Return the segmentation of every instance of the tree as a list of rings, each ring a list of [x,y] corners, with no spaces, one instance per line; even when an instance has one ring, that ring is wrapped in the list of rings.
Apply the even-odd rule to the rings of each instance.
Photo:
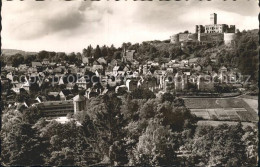
[[[30,124],[25,123],[21,123],[19,124],[14,124],[12,128],[13,130],[8,132],[5,136],[2,141],[2,160],[3,160],[5,164],[14,166],[17,165],[22,165],[26,166],[35,165],[43,165],[44,163],[44,153],[46,152],[46,148],[47,148],[42,139],[38,137],[36,131],[32,128]]]
[[[121,51],[115,51],[113,57],[113,59],[121,59]]]
[[[101,53],[103,57],[107,57],[108,55],[108,50],[105,44],[101,49]]]
[[[92,144],[95,150],[97,150],[99,154],[102,158],[102,160],[108,159],[111,165],[124,163],[119,160],[125,161],[123,160],[126,159],[121,157],[127,155],[126,153],[122,154],[123,149],[122,146],[124,135],[123,126],[124,128],[124,123],[123,116],[120,111],[120,107],[122,103],[121,100],[114,94],[110,93],[100,97],[94,98],[90,100],[88,104],[89,108],[81,114],[86,117],[83,120],[83,128],[89,129],[85,133],[92,138]],[[120,155],[115,155],[115,153],[112,154],[111,150],[116,150],[114,149],[119,149]],[[120,156],[121,158],[116,158]]]
[[[257,133],[258,131],[256,127],[251,127],[249,126],[245,128],[245,134],[243,135],[242,140],[246,147],[247,161],[247,166],[257,166],[258,149],[257,147],[258,141]]]
[[[40,51],[36,57],[38,61],[41,61],[45,58],[49,58],[49,52],[48,52],[44,50],[42,51]]]
[[[24,62],[24,57],[20,54],[16,54],[12,56],[11,57],[11,62],[13,67],[17,67]]]
[[[102,57],[101,49],[100,49],[99,45],[97,45],[95,50],[94,53],[94,59],[98,59],[98,58]]]
[[[156,97],[153,92],[147,89],[139,88],[138,88],[134,90],[130,93],[130,97],[133,99],[149,99],[154,98]]]
[[[175,98],[175,96],[170,93],[164,93],[161,98],[162,102],[169,101],[169,102],[173,102]]]
[[[132,166],[132,165],[143,166],[170,166],[174,164],[175,164],[177,147],[175,141],[174,143],[174,138],[175,138],[173,133],[169,127],[162,126],[157,120],[151,120],[148,125],[145,131],[139,138],[139,142],[138,142],[136,147],[130,155],[130,160],[129,164]]]

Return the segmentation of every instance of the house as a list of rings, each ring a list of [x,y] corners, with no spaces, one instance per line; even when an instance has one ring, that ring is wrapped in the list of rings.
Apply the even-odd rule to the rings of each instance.
[[[211,73],[213,68],[211,67],[213,66],[209,65],[205,68],[204,67],[204,71],[208,73]]]
[[[87,57],[83,57],[82,62],[85,64],[89,64],[89,58]]]
[[[29,68],[28,69],[28,73],[35,73],[39,72],[37,68],[35,67],[31,67]],[[40,69],[40,71],[41,71],[41,70]]]
[[[182,91],[187,89],[187,79],[186,75],[181,72],[177,72],[175,76],[174,81],[175,90],[178,91]]]
[[[196,67],[195,65],[193,69],[196,71],[200,72],[202,69],[203,68],[199,65],[196,65]]]
[[[2,93],[6,93],[10,91],[9,90],[11,89],[11,81],[7,78],[1,78],[1,87]]]
[[[113,75],[116,76],[117,76],[119,69],[120,71],[120,66],[114,66],[113,71]]]
[[[128,72],[126,71],[130,71],[130,67],[129,66],[125,66],[123,70],[123,71]]]
[[[110,63],[110,65],[114,67],[115,66],[117,66],[123,63],[121,61],[117,59],[113,59]]]
[[[157,62],[153,62],[151,65],[151,66],[158,67],[159,65],[159,63]]]
[[[130,62],[134,60],[134,58],[135,50],[125,50],[124,48],[122,59],[123,62],[125,62],[129,61]]]
[[[152,66],[150,65],[154,62],[150,60],[149,61],[148,60],[146,64],[150,66]]]
[[[145,78],[142,83],[142,87],[144,87],[152,91],[153,91],[158,87],[157,84],[157,78],[153,77],[147,77],[149,78]]]
[[[53,74],[54,70],[53,71],[53,67],[48,67],[43,71],[49,74]]]
[[[181,63],[174,63],[169,66],[169,67],[178,68],[182,66]]]
[[[177,63],[177,60],[170,60],[169,62],[170,64]]]
[[[102,65],[102,64],[106,65],[107,63],[107,61],[102,57],[101,57],[97,59],[97,62]]]
[[[169,67],[165,70],[168,72],[172,72],[171,73],[173,72],[173,68]]]
[[[74,97],[72,96],[74,96],[70,90],[69,90],[63,89],[65,90],[61,90],[59,94],[60,98],[60,100],[68,100],[72,98]]]
[[[32,67],[42,67],[42,63],[40,62],[32,62]]]
[[[60,77],[59,76],[59,80],[58,85],[64,85],[68,83],[67,77],[64,75]]]
[[[147,74],[148,70],[148,66],[147,65],[143,65],[142,70],[143,74]]]
[[[198,58],[193,58],[188,60],[188,65],[191,66],[196,66],[198,63],[197,64]]]
[[[119,85],[121,86],[116,86],[115,91],[117,93],[119,93],[121,91],[127,91],[128,90],[129,91],[128,87],[125,85]]]
[[[39,102],[37,103],[41,103],[47,101],[45,96],[37,96],[35,100]]]
[[[48,65],[50,63],[49,59],[45,58],[44,58],[42,62],[43,65]]]
[[[48,100],[51,101],[55,100],[59,100],[59,92],[49,92],[47,96]]]
[[[54,74],[55,73],[57,73],[61,74],[66,72],[67,71],[65,66],[60,66],[58,67],[53,69]]]
[[[134,68],[138,68],[140,63],[138,61],[134,60],[132,61],[131,62],[131,67]]]
[[[57,97],[59,94],[59,92],[49,92],[48,95],[51,96]]]
[[[227,72],[227,68],[224,66],[222,66],[219,70],[220,73],[224,73]]]
[[[126,86],[128,91],[132,91],[136,89],[137,89],[138,80],[137,82],[137,80],[133,80],[127,79],[126,82]]]
[[[92,72],[95,72],[97,70],[101,72],[102,70],[103,72],[103,66],[101,65],[93,65],[92,70]]]
[[[181,60],[181,63],[185,65],[188,65],[189,61],[190,60]]]
[[[212,77],[209,75],[199,75],[197,79],[197,89],[201,91],[213,91],[214,89],[214,83],[212,81]]]
[[[189,76],[189,83],[191,83],[196,84],[197,82],[198,75],[197,77],[197,75],[193,73],[193,74]]]
[[[30,91],[31,84],[29,80],[27,80],[22,84],[22,88],[28,92]]]
[[[16,94],[20,94],[23,84],[21,83],[14,83],[16,84],[11,84],[13,85],[12,88],[12,89]]]
[[[25,64],[20,64],[18,67],[19,72],[20,71],[24,71],[23,72],[27,71],[29,67]]]
[[[69,113],[73,113],[74,111],[74,109],[73,100],[69,100],[65,101],[47,101],[42,103],[38,103],[34,105],[44,114],[44,116],[58,117],[56,116],[65,116]]]
[[[98,89],[88,88],[85,93],[85,97],[87,97],[89,99],[93,97],[97,97],[100,93],[96,90]]]
[[[73,90],[75,85],[77,84],[73,83],[69,82],[70,83],[66,84],[66,89],[69,90]]]
[[[165,74],[167,72],[164,70],[155,70],[154,73],[155,76],[160,76]]]
[[[78,79],[76,83],[79,89],[80,88],[87,89],[87,82],[84,76],[82,76],[82,77]]]
[[[11,80],[12,83],[17,82],[18,82],[18,78],[19,79],[17,75],[16,75],[12,72],[11,72],[7,74],[6,77],[7,79]]]

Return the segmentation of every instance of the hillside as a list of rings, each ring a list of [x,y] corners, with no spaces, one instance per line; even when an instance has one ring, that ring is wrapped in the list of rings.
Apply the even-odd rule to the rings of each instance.
[[[26,55],[30,55],[37,54],[37,52],[30,52],[14,49],[3,49],[1,50],[3,55],[7,56],[11,56],[17,54]]]

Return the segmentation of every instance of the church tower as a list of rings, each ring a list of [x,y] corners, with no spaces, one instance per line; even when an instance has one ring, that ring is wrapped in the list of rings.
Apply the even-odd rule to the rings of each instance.
[[[126,62],[126,49],[124,45],[122,57],[122,62]]]

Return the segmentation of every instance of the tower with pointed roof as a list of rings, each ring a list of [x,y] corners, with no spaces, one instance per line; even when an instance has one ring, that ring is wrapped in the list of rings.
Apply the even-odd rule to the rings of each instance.
[[[86,97],[83,97],[85,96],[78,94],[80,95],[76,95],[73,99],[74,109],[74,114],[75,114],[80,111],[82,111],[86,109]]]

